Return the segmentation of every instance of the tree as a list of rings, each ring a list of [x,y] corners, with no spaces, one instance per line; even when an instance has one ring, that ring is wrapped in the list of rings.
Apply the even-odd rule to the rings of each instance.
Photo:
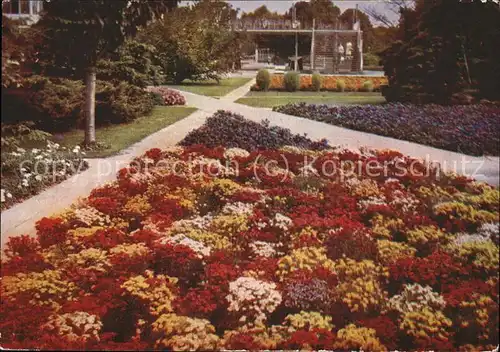
[[[19,21],[12,20],[2,15],[2,88],[14,87],[20,84],[22,79],[23,71],[29,71],[29,67],[24,67],[30,60],[34,52],[34,42],[36,37],[33,30],[21,30]]]
[[[231,22],[236,16],[236,11],[226,1],[216,1],[204,0],[190,6],[180,7],[141,32],[139,39],[143,42],[153,45],[157,50],[157,63],[161,65],[166,76],[175,83],[179,83],[188,78],[196,80],[205,79],[219,79],[220,75],[231,70],[240,57],[240,47],[243,35],[232,31]]]
[[[378,22],[387,27],[395,27],[399,24],[393,20],[389,18],[388,13],[392,13],[398,16],[403,12],[414,9],[416,0],[387,0],[383,2],[385,3],[384,10],[381,10],[376,7],[372,5],[368,5],[363,7],[363,11],[373,19]]]
[[[157,0],[153,1],[141,0],[118,1],[98,0],[73,1],[63,0],[45,0],[44,5],[44,15],[38,25],[44,30],[45,40],[43,44],[42,56],[56,66],[62,67],[79,78],[84,77],[85,87],[85,115],[86,123],[84,144],[89,145],[95,143],[95,100],[96,66],[98,61],[116,50],[125,42],[126,38],[134,36],[140,27],[145,25],[177,5],[178,0]]]

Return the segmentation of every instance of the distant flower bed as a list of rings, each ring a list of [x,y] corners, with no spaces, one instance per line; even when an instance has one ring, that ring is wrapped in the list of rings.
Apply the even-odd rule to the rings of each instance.
[[[156,86],[152,87],[148,87],[147,90],[152,93],[162,98],[157,100],[162,103],[161,105],[169,106],[172,105],[185,105],[186,103],[185,97],[179,92],[169,88],[165,87],[159,87]]]
[[[380,86],[388,84],[387,77],[354,76],[321,76],[321,90],[326,91],[339,91],[338,82],[341,81],[344,83],[344,91],[363,91],[365,82],[370,81],[372,82],[374,91],[380,91]],[[284,74],[272,74],[269,89],[272,90],[285,90],[284,79]],[[307,91],[313,91],[312,75],[300,75],[300,90]],[[262,90],[257,85],[253,85],[252,90]]]
[[[30,149],[26,150],[21,148],[11,152],[2,152],[2,163],[1,168],[2,172],[1,189],[1,210],[5,210],[11,206],[39,193],[49,186],[59,183],[77,173],[88,169],[88,164],[83,158],[85,152],[80,150],[79,145],[69,150],[55,143],[49,142],[45,149]]]
[[[116,182],[94,189],[89,196],[68,210],[37,222],[37,238],[14,237],[5,245],[6,261],[2,266],[0,319],[2,347],[19,349],[138,350],[321,350],[493,350],[498,343],[498,248],[499,190],[452,174],[435,178],[436,170],[394,151],[311,150],[288,146],[251,152],[241,148],[194,146],[150,150],[118,173]],[[374,167],[387,168],[386,175],[371,176]]]
[[[444,106],[436,105],[410,105],[396,104],[352,106],[331,106],[300,103],[298,104],[290,104],[274,108],[275,111],[328,123],[352,129],[414,142],[452,151],[472,155],[499,155],[500,141],[500,107],[491,105]]]

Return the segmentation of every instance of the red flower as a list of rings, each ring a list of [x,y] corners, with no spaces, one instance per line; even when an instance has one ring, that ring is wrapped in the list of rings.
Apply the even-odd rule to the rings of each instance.
[[[93,234],[89,236],[84,237],[82,241],[87,248],[96,248],[109,249],[118,245],[121,244],[127,243],[128,237],[125,233],[117,229],[113,228],[107,228],[98,230]]]
[[[162,155],[162,153],[161,149],[157,148],[153,148],[145,152],[145,156],[149,158],[154,160],[156,162],[161,159]]]
[[[378,255],[378,250],[376,242],[371,236],[367,228],[355,226],[350,228],[343,228],[336,232],[332,232],[326,241],[327,254],[329,258],[335,260],[345,257],[360,261],[358,260],[366,259],[375,260]]]
[[[61,243],[65,241],[67,236],[67,229],[63,222],[63,220],[59,218],[50,218],[44,217],[36,223],[36,228],[38,237],[38,241],[42,248],[46,248],[52,245]]]
[[[436,251],[429,256],[424,258],[403,258],[395,262],[389,266],[390,275],[394,283],[405,284],[403,283],[414,282],[424,285],[428,285],[440,288],[446,285],[455,283],[465,277],[470,276],[471,268],[469,266],[457,261],[447,253]]]
[[[93,198],[89,198],[89,205],[95,208],[104,214],[113,215],[117,214],[120,208],[120,206],[119,202],[115,199],[108,197],[91,197]]]
[[[335,335],[330,331],[323,329],[314,329],[310,331],[301,330],[295,331],[288,340],[280,344],[279,348],[289,350],[296,350],[304,348],[319,350],[332,350],[335,339]]]
[[[247,333],[238,333],[231,336],[224,347],[229,350],[239,350],[258,351],[266,349],[264,345],[263,347],[251,334]]]
[[[178,278],[186,283],[193,282],[202,272],[202,264],[201,260],[191,248],[183,245],[161,244],[157,244],[154,249],[155,254],[153,265],[155,269],[155,272]]]
[[[390,350],[395,350],[398,345],[398,328],[392,319],[386,316],[378,316],[380,317],[369,318],[361,320],[359,323],[360,326],[364,326],[375,330],[377,336],[384,345]]]
[[[143,230],[138,230],[132,233],[130,237],[136,243],[144,243],[148,246],[152,246],[155,241],[159,238],[158,234],[152,231],[141,229]]]

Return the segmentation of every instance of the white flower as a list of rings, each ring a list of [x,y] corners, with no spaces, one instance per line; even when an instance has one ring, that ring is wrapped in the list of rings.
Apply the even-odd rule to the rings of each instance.
[[[28,181],[25,179],[23,179],[21,185],[25,187],[28,187],[29,185]]]
[[[33,148],[32,151],[33,154],[36,154],[40,152],[40,150],[35,148]]]
[[[12,198],[12,194],[9,192],[6,193],[7,198]]]
[[[40,160],[44,157],[41,155],[37,155],[37,157],[36,155],[34,159],[36,160]]]
[[[17,152],[21,153],[22,154],[23,154],[27,151],[25,149],[21,148],[17,148]]]
[[[79,149],[75,148],[72,150],[73,153],[78,154],[79,153]]]
[[[36,175],[35,178],[37,181],[41,181],[42,180],[42,176],[40,175]]]

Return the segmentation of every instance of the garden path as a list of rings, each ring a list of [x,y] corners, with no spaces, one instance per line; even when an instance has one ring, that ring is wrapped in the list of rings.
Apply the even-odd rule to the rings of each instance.
[[[295,134],[305,134],[313,140],[325,138],[333,145],[339,145],[350,148],[357,148],[364,146],[380,149],[388,148],[399,150],[404,154],[434,162],[438,162],[449,170],[453,170],[460,174],[472,176],[478,180],[495,185],[499,185],[499,157],[475,157],[406,141],[348,129],[320,122],[283,114],[267,109],[257,108],[235,103],[225,99],[216,99],[204,96],[183,92],[189,105],[211,114],[218,110],[228,110],[242,115],[248,119],[258,122],[264,119],[268,119],[272,125],[277,125],[288,128]]]

